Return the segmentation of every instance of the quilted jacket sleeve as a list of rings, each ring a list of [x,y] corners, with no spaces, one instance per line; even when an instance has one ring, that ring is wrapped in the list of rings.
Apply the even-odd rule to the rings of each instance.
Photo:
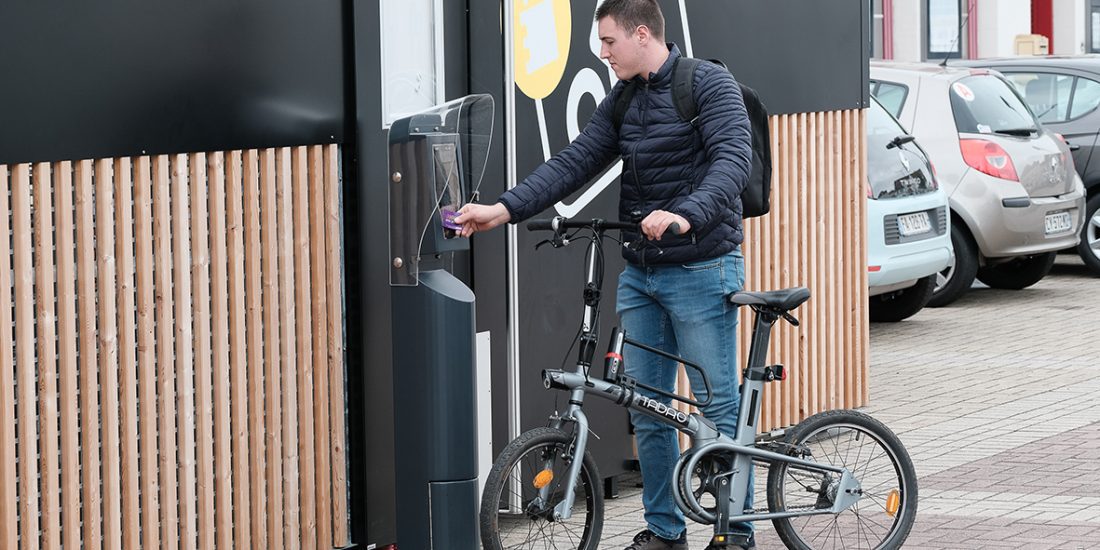
[[[512,223],[518,223],[535,215],[568,196],[603,171],[619,155],[618,142],[618,131],[612,123],[612,113],[616,101],[623,87],[623,83],[619,82],[598,106],[591,118],[580,134],[567,147],[539,166],[517,186],[501,195],[498,201],[502,203],[510,213]]]
[[[697,123],[703,141],[709,169],[694,191],[671,210],[685,217],[695,230],[708,230],[725,217],[725,213],[738,201],[751,173],[752,159],[752,139],[749,120],[739,87],[730,72],[704,63],[696,73],[694,85],[699,116]]]

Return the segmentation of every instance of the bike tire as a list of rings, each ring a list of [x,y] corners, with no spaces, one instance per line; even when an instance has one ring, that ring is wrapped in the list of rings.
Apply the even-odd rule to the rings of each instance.
[[[798,455],[802,449],[812,453],[804,459],[848,468],[860,483],[864,492],[859,501],[839,514],[827,514],[772,520],[777,532],[788,548],[802,550],[825,547],[891,549],[900,548],[908,536],[915,520],[918,499],[917,478],[913,464],[901,441],[882,423],[865,414],[854,411],[843,410],[819,413],[798,424],[785,435],[785,442],[791,455]],[[771,466],[767,486],[768,505],[771,512],[814,508],[819,509],[831,507],[828,493],[830,477],[788,463],[776,463]],[[799,498],[814,501],[808,505]],[[868,464],[858,462],[867,457]],[[897,504],[886,504],[896,498]],[[886,510],[895,507],[892,515]]]
[[[585,451],[578,481],[572,517],[564,522],[546,520],[546,512],[562,500],[563,494],[555,488],[563,486],[571,461],[574,435],[560,429],[542,427],[525,432],[508,444],[494,463],[483,490],[480,514],[480,528],[483,547],[488,550],[502,550],[528,548],[553,548],[585,550],[596,550],[601,536],[604,510],[602,480],[590,454]],[[535,479],[547,459],[552,460],[549,505],[539,505],[536,501]],[[518,500],[518,513],[511,513],[502,508]]]

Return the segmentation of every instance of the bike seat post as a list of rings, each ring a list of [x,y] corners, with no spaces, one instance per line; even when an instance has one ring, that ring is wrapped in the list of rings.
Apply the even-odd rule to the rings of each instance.
[[[754,323],[753,334],[747,367],[743,372],[741,392],[741,401],[738,419],[737,442],[743,445],[753,445],[758,427],[758,423],[764,379],[757,373],[762,373],[770,341],[771,329],[779,317],[775,314],[762,308],[753,307],[756,312]]]

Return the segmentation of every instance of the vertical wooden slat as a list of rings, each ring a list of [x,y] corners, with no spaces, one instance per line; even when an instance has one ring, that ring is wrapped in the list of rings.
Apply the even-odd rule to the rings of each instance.
[[[797,115],[789,115],[787,125],[788,142],[786,163],[789,174],[785,190],[780,202],[781,207],[785,212],[781,219],[780,241],[784,245],[777,247],[780,251],[780,264],[776,288],[790,288],[790,275],[796,259],[792,257],[794,239],[792,235],[792,226],[797,220],[796,213],[791,207],[792,198],[799,192],[798,183],[797,142],[798,138]],[[793,365],[791,352],[794,333],[787,324],[781,323],[777,326],[781,335],[780,345],[777,350],[780,356],[777,361],[786,365]],[[790,424],[790,402],[789,397],[791,385],[789,380],[776,384],[776,398],[781,401],[780,412],[777,421],[782,424]]]
[[[169,158],[163,154],[154,158],[152,166],[153,190],[153,218],[155,282],[156,364],[159,406],[157,413],[158,417],[160,489],[160,542],[163,547],[176,548],[179,543],[179,519],[177,482],[178,474],[176,417],[176,367],[174,362],[172,269],[171,184]]]
[[[812,231],[812,224],[806,222],[812,214],[809,208],[809,199],[813,191],[810,181],[810,176],[812,172],[813,142],[808,139],[811,134],[813,116],[803,114],[800,118],[800,144],[801,158],[799,174],[798,204],[800,215],[797,223],[799,230],[796,238],[799,246],[798,256],[799,260],[796,284],[810,288],[809,280],[810,272],[808,260],[810,251],[808,245]],[[807,415],[807,405],[809,401],[810,369],[808,347],[810,340],[810,332],[803,328],[799,329],[798,362],[797,413],[795,419],[799,420]],[[804,305],[801,309],[800,317],[808,319],[809,307]]]
[[[230,376],[229,333],[229,296],[227,283],[226,170],[224,153],[215,153],[208,157],[208,177],[210,185],[209,202],[211,254],[211,280],[213,386],[214,438],[214,518],[215,548],[232,548],[231,453]]]
[[[214,546],[214,441],[211,349],[210,306],[210,255],[209,248],[207,159],[205,154],[200,153],[191,156],[190,161],[191,276],[191,291],[194,302],[193,339],[195,379],[197,470],[197,546],[204,550],[211,550]]]
[[[193,549],[196,544],[196,499],[195,398],[193,354],[192,302],[190,274],[191,256],[188,184],[188,156],[175,154],[172,158],[172,179],[173,279],[175,330],[175,349],[176,389],[179,402],[178,432],[179,444],[179,503],[180,549]]]
[[[72,167],[70,162],[56,163],[53,173],[56,242],[59,378],[60,405],[61,499],[61,543],[64,548],[76,548],[81,538],[80,527],[80,507],[79,418],[76,398],[77,392],[76,302],[74,244]],[[7,255],[0,246],[0,270],[7,270]],[[0,278],[0,303],[11,303],[2,294],[7,285]],[[5,206],[0,203],[0,218],[7,215]],[[0,225],[0,236],[8,232]],[[0,335],[0,351],[4,348]],[[7,444],[0,436],[0,445]],[[0,182],[5,179],[0,172]],[[0,317],[0,325],[6,321]]]
[[[86,160],[77,162],[75,174],[76,240],[76,282],[78,298],[79,348],[78,355],[80,395],[80,427],[83,521],[83,548],[90,550],[101,548],[102,536],[102,499],[100,459],[98,380],[97,353],[96,280],[94,218],[94,201],[93,168],[92,162]]]
[[[35,282],[34,287],[37,328],[36,334],[37,352],[38,404],[39,468],[41,491],[41,540],[43,548],[57,548],[60,544],[59,488],[57,364],[56,345],[57,341],[54,284],[53,206],[52,189],[49,163],[36,163],[33,170],[34,217],[33,215]]]
[[[299,443],[299,467],[302,480],[316,480],[314,445],[312,342],[311,330],[312,326],[309,285],[310,277],[309,234],[308,212],[309,203],[306,148],[294,148],[293,153],[293,187],[294,249],[296,290],[296,335],[297,347]],[[316,512],[316,482],[301,485],[301,531],[302,549],[316,548],[317,537]]]
[[[338,173],[339,148],[335,145],[328,145],[325,149],[325,214],[328,312],[327,316],[330,419],[331,423],[329,441],[332,460],[331,473],[333,512],[333,547],[343,548],[350,542],[348,528],[346,463],[345,448],[344,393],[345,385],[343,344],[343,302],[341,248],[341,237],[340,191]]]
[[[862,378],[861,398],[860,405],[869,405],[869,373],[870,361],[869,338],[869,319],[866,312],[862,318],[861,343],[861,371],[865,374]],[[861,281],[858,287],[863,295],[858,303],[860,307],[867,308],[868,276],[867,267],[868,243],[865,238],[866,232],[860,232],[861,252],[860,265]],[[860,150],[860,159],[858,165],[862,173],[860,180],[864,182],[868,182],[867,161],[866,118],[869,110],[861,110],[861,122],[857,130],[859,136]],[[861,227],[866,227],[869,222],[867,217],[868,206],[866,201],[859,201],[862,218]]]
[[[268,505],[266,526],[269,546],[276,548],[283,548],[282,486],[283,482],[281,424],[281,379],[279,355],[278,260],[280,254],[290,252],[279,250],[277,216],[275,151],[266,148],[259,155],[260,164],[262,265],[262,283],[264,342],[264,356],[263,360],[266,404],[265,438],[267,478],[266,496]]]
[[[840,189],[844,195],[844,203],[843,230],[845,234],[843,264],[845,266],[843,282],[844,294],[844,348],[845,356],[840,365],[847,370],[855,363],[853,355],[854,344],[853,339],[855,303],[854,282],[857,267],[851,259],[853,255],[853,244],[858,231],[855,227],[853,191],[861,187],[855,175],[856,159],[851,156],[854,151],[854,123],[853,111],[844,111],[845,127],[844,143],[845,171],[844,185]],[[856,382],[856,376],[845,375],[844,409],[854,406],[853,387]]]
[[[840,112],[835,111],[831,113],[830,166],[830,181],[828,199],[829,232],[828,253],[830,260],[828,266],[829,279],[828,292],[829,322],[831,343],[829,368],[830,390],[828,408],[833,409],[842,407],[842,401],[837,397],[842,393],[843,381],[840,374],[841,370],[842,351],[839,344],[843,337],[843,329],[840,325],[839,304],[840,265],[838,260],[843,238],[838,221],[843,218],[839,215],[840,189],[844,183],[841,175],[842,153],[840,136],[842,131]]]
[[[247,313],[248,395],[249,442],[251,529],[253,546],[265,548],[269,546],[266,531],[267,503],[265,497],[264,428],[263,347],[262,319],[260,223],[258,156],[256,150],[247,150],[244,155],[243,163],[244,181],[244,213],[246,253],[245,270],[245,290]]]
[[[121,524],[122,544],[124,548],[138,548],[140,544],[140,518],[138,450],[138,418],[135,327],[134,248],[132,197],[132,162],[127,158],[121,158],[114,161],[115,234],[115,252],[117,272],[116,288],[118,309],[117,313],[119,361],[118,366],[120,406],[120,424]]]
[[[39,490],[37,479],[38,436],[35,424],[36,415],[35,374],[33,282],[34,274],[32,254],[31,225],[32,202],[28,164],[21,164],[14,167],[11,185],[11,193],[14,252],[13,263],[15,306],[16,367],[18,390],[19,483],[20,533],[24,549],[36,550],[39,546]]]
[[[812,326],[806,327],[809,338],[807,345],[809,362],[806,368],[809,376],[809,385],[806,416],[820,412],[820,396],[821,380],[820,371],[822,364],[818,350],[822,326],[818,319],[821,297],[821,278],[819,273],[821,257],[818,247],[821,219],[820,211],[821,179],[821,126],[822,117],[821,113],[812,113],[809,132],[810,144],[810,163],[809,188],[806,193],[809,206],[807,225],[808,229],[807,286],[811,290],[812,296],[805,316]]]
[[[0,547],[16,549],[19,529],[17,507],[11,504],[16,502],[18,481],[16,469],[16,407],[14,382],[15,378],[14,340],[12,332],[13,322],[11,308],[6,305],[12,303],[11,248],[8,236],[11,229],[8,198],[9,180],[8,166],[0,165],[0,181],[3,185],[0,191],[0,304],[5,304],[0,310],[0,501],[10,503],[0,508]]]
[[[160,546],[159,504],[158,500],[160,488],[157,467],[156,349],[154,314],[153,211],[151,166],[149,156],[138,157],[134,165],[133,205],[135,224],[134,231],[136,262],[136,333],[140,444],[139,479],[141,486],[141,512],[142,548],[156,548]]]
[[[284,148],[279,150],[277,157],[277,172],[278,232],[279,306],[280,350],[283,396],[283,442],[282,457],[284,476],[283,528],[285,533],[287,547],[292,549],[300,547],[300,510],[299,499],[301,480],[298,466],[297,377],[297,358],[296,354],[294,294],[295,282],[293,247],[293,222],[292,163],[290,151]]]
[[[331,457],[329,451],[330,426],[329,419],[329,382],[327,360],[328,327],[325,321],[327,316],[327,276],[325,260],[324,177],[322,146],[312,146],[308,148],[309,208],[309,238],[312,294],[311,303],[312,307],[311,316],[314,321],[312,369],[314,373],[314,409],[315,431],[317,548],[327,549],[332,543],[331,484]]]
[[[245,185],[242,174],[242,155],[240,151],[234,151],[229,154],[226,170],[227,174],[227,201],[226,210],[228,239],[227,253],[229,324],[231,424],[232,440],[232,476],[233,540],[236,548],[251,548],[250,499],[251,492],[249,474],[249,405],[246,338],[245,250],[244,245],[243,193]]]
[[[121,475],[119,429],[119,345],[118,341],[116,272],[117,264],[115,253],[113,182],[114,178],[112,162],[105,159],[95,160],[96,204],[96,244],[98,283],[99,327],[98,331],[99,349],[100,391],[102,397],[101,422],[104,516],[104,545],[110,548],[119,548],[121,544],[121,496],[120,481]]]

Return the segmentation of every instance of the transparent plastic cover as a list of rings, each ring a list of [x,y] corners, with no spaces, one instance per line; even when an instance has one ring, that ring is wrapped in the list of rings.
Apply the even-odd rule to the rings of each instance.
[[[417,285],[420,270],[425,259],[468,248],[468,240],[456,236],[453,218],[459,209],[476,194],[483,176],[492,139],[494,103],[490,95],[470,95],[397,120],[390,126],[389,135],[391,285]]]

